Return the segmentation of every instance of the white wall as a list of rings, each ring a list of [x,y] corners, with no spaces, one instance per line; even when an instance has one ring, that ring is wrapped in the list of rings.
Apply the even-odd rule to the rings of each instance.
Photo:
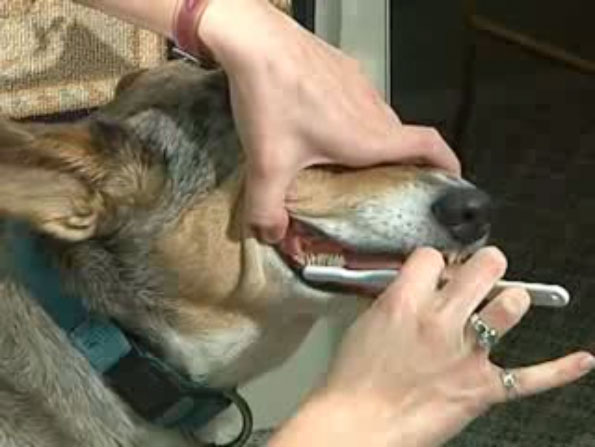
[[[368,75],[378,89],[388,101],[390,99],[389,52],[388,26],[390,1],[386,0],[317,0],[316,33],[326,40],[362,62]]]
[[[241,394],[248,400],[254,414],[256,429],[274,427],[287,418],[293,413],[301,400],[311,388],[324,374],[341,332],[332,319],[324,319],[315,327],[297,353],[279,369],[263,376],[241,390]]]
[[[242,393],[250,403],[255,416],[255,428],[269,428],[277,425],[293,413],[300,401],[325,372],[334,351],[343,333],[355,314],[355,309],[348,309],[342,317],[323,319],[314,329],[297,353],[282,367],[258,379],[244,388]],[[317,0],[317,33],[335,46],[339,47],[362,62],[367,73],[378,89],[388,98],[389,92],[387,30],[387,0]]]

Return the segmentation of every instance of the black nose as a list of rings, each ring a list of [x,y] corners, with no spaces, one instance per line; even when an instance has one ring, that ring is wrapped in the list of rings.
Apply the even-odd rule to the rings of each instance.
[[[489,196],[484,192],[478,189],[469,187],[463,188],[453,188],[449,190],[432,205],[432,212],[439,223],[443,225],[457,241],[466,244],[470,244],[479,240],[488,234],[490,227],[490,221],[491,201]]]

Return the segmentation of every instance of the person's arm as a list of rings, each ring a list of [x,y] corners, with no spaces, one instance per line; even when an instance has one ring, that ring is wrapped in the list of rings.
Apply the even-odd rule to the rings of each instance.
[[[172,38],[172,26],[178,0],[73,0],[77,3],[83,4],[100,10],[112,16],[117,17],[129,22],[156,32],[168,38]]]
[[[442,255],[435,250],[423,249],[414,253],[402,268],[399,277],[352,326],[345,337],[324,384],[274,436],[268,447],[361,447],[438,447],[444,445],[468,424],[495,404],[549,390],[569,383],[589,373],[595,365],[593,356],[587,352],[578,352],[550,362],[506,371],[489,360],[489,351],[479,344],[478,336],[469,325],[470,318],[506,269],[506,261],[502,253],[492,247],[479,251],[453,275],[446,285],[437,289],[444,267]],[[523,289],[507,289],[491,300],[479,313],[479,317],[502,336],[512,329],[530,308],[530,298]]]
[[[273,437],[267,447],[325,447],[329,446],[352,447],[399,446],[382,425],[380,413],[377,409],[370,408],[364,409],[368,402],[364,401],[357,402],[353,400],[346,399],[342,400],[324,396],[310,398],[300,409]]]
[[[490,406],[510,398],[529,395],[569,383],[587,374],[595,366],[593,356],[583,351],[548,363],[517,369],[504,380],[501,369],[490,362],[488,352],[481,348],[469,327],[469,319],[507,267],[503,255],[495,249],[481,249],[440,290],[438,285],[445,266],[441,253],[428,249],[415,252],[403,267],[397,280],[348,331],[324,385],[271,440],[270,447],[326,447],[334,445],[380,447],[439,447]],[[431,129],[404,125],[368,84],[354,61],[317,39],[262,0],[212,0],[197,31],[229,75],[235,119],[248,156],[248,219],[270,232],[268,239],[278,239],[288,221],[282,212],[285,190],[298,170],[315,163],[340,163],[356,167],[391,161],[422,161],[458,173],[459,163],[443,140]],[[176,0],[86,0],[88,4],[170,36]],[[517,324],[529,307],[529,297],[523,290],[507,290],[484,306],[479,315],[502,335]]]
[[[404,125],[371,84],[356,61],[324,42],[265,0],[210,0],[195,31],[204,45],[226,72],[229,78],[233,110],[239,135],[247,156],[246,195],[247,221],[265,242],[276,243],[283,237],[289,221],[285,206],[286,192],[298,171],[313,164],[335,164],[358,167],[389,163],[421,163],[444,169],[456,174],[460,172],[459,162],[453,152],[435,130],[425,127]],[[87,5],[95,7],[171,37],[178,4],[177,0],[83,0]],[[277,0],[275,4],[287,3]]]

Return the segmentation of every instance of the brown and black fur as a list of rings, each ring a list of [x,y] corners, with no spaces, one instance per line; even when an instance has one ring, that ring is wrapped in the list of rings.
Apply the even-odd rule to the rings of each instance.
[[[15,237],[15,223],[26,226],[30,238],[51,256],[67,296],[84,300],[93,311],[107,316],[138,336],[175,367],[195,381],[214,387],[236,386],[280,364],[297,348],[319,316],[344,302],[346,293],[328,292],[302,283],[281,260],[274,248],[259,244],[244,224],[242,210],[242,151],[230,109],[226,77],[220,72],[206,72],[180,61],[123,79],[116,99],[87,120],[65,125],[41,125],[0,122],[0,446],[72,447],[195,446],[204,441],[231,439],[238,429],[234,413],[225,414],[190,440],[173,430],[161,430],[142,421],[105,385],[33,299],[15,275],[10,240]],[[444,174],[406,167],[380,167],[365,170],[338,172],[315,169],[303,172],[297,180],[295,198],[288,206],[293,219],[303,219],[339,241],[343,239],[362,251],[381,248],[383,252],[407,252],[419,245],[432,245],[450,252],[464,249],[427,216],[430,204],[444,190],[460,182]]]
[[[238,147],[225,95],[225,78],[217,73],[198,83],[195,70],[180,65],[176,78],[166,75],[159,92],[149,90],[123,101],[118,100],[93,117],[81,123],[63,126],[0,124],[0,217],[25,221],[32,227],[31,235],[52,254],[54,263],[59,266],[66,291],[87,301],[92,309],[119,319],[130,329],[141,332],[158,347],[161,327],[178,318],[175,299],[166,292],[170,286],[160,270],[150,263],[155,240],[177,220],[185,208],[222,182],[237,164],[238,151],[223,151],[221,144]],[[0,259],[0,357],[0,446],[108,446],[167,445],[144,443],[145,431],[111,391],[106,388],[60,332],[21,286],[11,278],[10,252],[3,248]],[[165,98],[162,103],[148,102],[145,98]],[[186,123],[178,128],[179,117],[188,116]],[[4,222],[4,238],[11,237]],[[211,120],[201,121],[200,116],[210,115]]]

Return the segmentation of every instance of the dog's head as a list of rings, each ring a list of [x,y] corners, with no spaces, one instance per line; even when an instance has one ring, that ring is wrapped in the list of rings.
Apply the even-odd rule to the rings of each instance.
[[[215,189],[200,203],[185,212],[185,233],[172,232],[164,241],[169,265],[181,259],[188,273],[188,290],[203,290],[202,299],[216,302],[227,296],[270,309],[280,304],[283,311],[292,306],[299,312],[318,312],[337,297],[366,295],[368,291],[345,288],[339,289],[305,281],[301,273],[305,265],[338,265],[353,269],[398,268],[416,247],[430,246],[442,251],[448,264],[459,263],[487,241],[490,229],[490,199],[488,195],[467,181],[434,169],[409,166],[382,166],[365,169],[311,168],[300,173],[294,183],[287,206],[291,218],[289,230],[284,239],[275,247],[259,244],[246,230],[243,220],[242,183],[241,168],[220,187]],[[130,94],[152,91],[153,87],[166,83],[162,73],[150,72],[132,75],[120,85]],[[189,240],[196,241],[194,246],[187,245]],[[237,149],[227,148],[231,154]]]
[[[197,302],[224,302],[227,295],[240,300],[244,295],[260,303],[262,291],[272,299],[294,294],[322,301],[340,293],[307,283],[301,278],[300,271],[305,265],[340,265],[352,269],[395,268],[418,246],[431,246],[441,250],[449,263],[459,261],[486,241],[489,230],[489,197],[466,181],[438,171],[416,167],[388,166],[357,170],[314,168],[299,173],[287,205],[291,218],[288,234],[278,246],[270,247],[256,242],[243,225],[241,166],[240,161],[226,178],[207,188],[188,187],[187,207],[167,216],[156,218],[180,192],[172,176],[180,175],[185,166],[168,167],[166,157],[152,150],[122,121],[100,118],[69,125],[22,125],[0,122],[0,191],[2,198],[0,209],[4,215],[27,220],[39,230],[63,241],[78,242],[95,239],[106,240],[115,235],[138,237],[137,232],[150,231],[154,243],[151,254],[157,257],[161,266],[174,272],[181,291]],[[188,68],[176,65],[124,78],[119,90],[129,95],[149,95],[163,80],[161,72],[188,74]],[[221,151],[238,151],[222,141]],[[204,141],[195,141],[197,153]],[[217,110],[204,110],[209,115],[217,114]],[[157,124],[145,121],[142,125],[150,127]],[[196,82],[200,83],[202,74],[196,73]],[[215,172],[206,172],[204,177],[213,177]],[[127,100],[122,94],[115,102]],[[192,115],[179,120],[193,120]]]
[[[487,194],[466,181],[435,170],[401,166],[388,166],[360,170],[336,172],[325,170],[312,170],[302,173],[297,182],[297,198],[289,204],[291,223],[289,231],[277,251],[284,264],[296,275],[307,265],[340,266],[352,270],[398,269],[415,249],[422,246],[431,246],[443,252],[447,264],[459,263],[486,242],[490,227],[490,200]],[[302,281],[303,286],[324,293],[325,288]],[[367,294],[361,288],[357,294]],[[332,288],[334,295],[341,292]],[[342,288],[343,293],[350,291]]]
[[[460,260],[483,243],[489,234],[488,196],[467,182],[438,171],[418,167],[388,166],[356,170],[313,168],[298,174],[287,206],[292,220],[286,238],[274,248],[258,242],[244,224],[241,155],[229,108],[225,79],[220,73],[206,74],[185,64],[177,63],[125,78],[121,84],[118,97],[97,116],[78,123],[63,125],[36,125],[0,122],[0,216],[24,220],[58,244],[81,296],[90,297],[96,307],[138,328],[138,317],[152,308],[168,314],[168,324],[178,330],[195,331],[228,326],[239,316],[316,315],[343,297],[365,295],[364,290],[334,289],[306,282],[299,273],[305,264],[343,265],[351,269],[398,267],[417,246],[432,246],[442,251],[450,263]]]

